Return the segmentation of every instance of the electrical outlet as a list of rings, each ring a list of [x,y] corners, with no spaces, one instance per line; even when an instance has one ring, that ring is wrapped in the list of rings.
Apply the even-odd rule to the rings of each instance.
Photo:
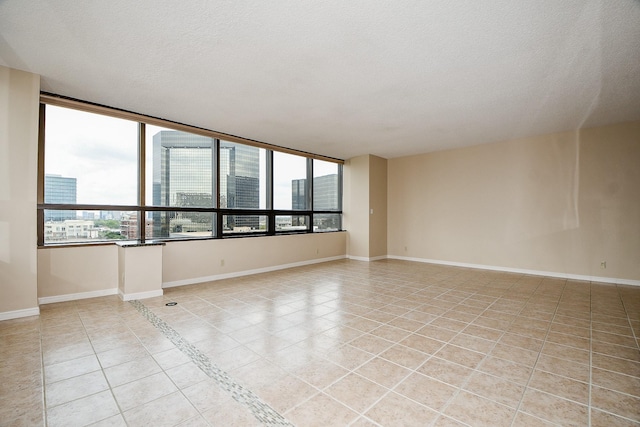
[[[601,269],[606,269],[607,265],[606,267],[606,261],[601,261],[600,265]]]
[[[226,260],[222,259],[220,261],[220,266],[223,267],[225,266],[225,261]]]

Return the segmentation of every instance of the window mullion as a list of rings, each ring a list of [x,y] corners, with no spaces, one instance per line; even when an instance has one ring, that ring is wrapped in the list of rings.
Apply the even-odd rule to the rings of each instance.
[[[144,243],[146,238],[146,211],[145,211],[146,193],[146,127],[144,123],[138,123],[138,204],[140,209],[138,212],[138,237],[141,243]]]
[[[215,199],[213,202],[215,211],[213,229],[215,231],[214,238],[222,238],[223,232],[223,216],[220,210],[221,208],[220,203],[221,197],[220,190],[221,192],[220,163],[220,140],[216,138],[213,143],[212,156],[212,166],[214,169],[212,175],[212,194],[216,195]]]
[[[266,150],[266,208],[269,212],[267,218],[267,235],[275,235],[275,231],[276,225],[274,209],[274,185],[273,162],[273,158],[274,158],[272,150]]]

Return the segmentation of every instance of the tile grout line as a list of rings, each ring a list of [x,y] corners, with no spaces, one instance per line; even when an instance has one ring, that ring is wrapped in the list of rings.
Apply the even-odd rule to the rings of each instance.
[[[269,426],[294,426],[287,419],[269,405],[261,400],[255,393],[239,384],[230,377],[228,373],[212,363],[210,359],[193,345],[187,341],[176,331],[141,302],[138,300],[133,300],[128,302],[145,318],[166,337],[183,353],[201,369],[204,373],[215,381],[221,388],[229,393],[231,397],[247,409],[249,409],[256,419]]]
[[[43,343],[43,325],[42,318],[39,314],[38,319],[39,349],[40,354],[41,370],[42,391],[41,395],[42,403],[42,408],[44,425],[47,426],[48,424],[48,418],[46,400],[46,394],[45,371],[45,367]]]

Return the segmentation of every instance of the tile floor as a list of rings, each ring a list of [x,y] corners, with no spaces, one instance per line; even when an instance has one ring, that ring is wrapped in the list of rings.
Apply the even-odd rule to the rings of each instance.
[[[204,284],[166,289],[164,297],[127,303],[114,296],[41,306],[41,316],[0,322],[0,426],[219,426],[291,425],[302,426],[640,426],[640,287],[601,284],[390,260],[368,263],[346,260]]]

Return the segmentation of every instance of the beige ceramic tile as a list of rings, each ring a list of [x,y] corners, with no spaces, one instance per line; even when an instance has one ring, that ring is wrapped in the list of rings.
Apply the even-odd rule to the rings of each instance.
[[[595,367],[620,373],[631,376],[640,377],[640,363],[626,359],[616,358],[618,357],[612,357],[596,353],[592,353],[592,366]]]
[[[178,388],[181,389],[186,388],[192,385],[210,378],[194,363],[190,362],[167,370],[165,372]]]
[[[629,347],[612,344],[604,342],[598,342],[592,341],[591,348],[592,352],[614,357],[618,358],[627,359],[636,362],[640,362],[640,351],[636,348]]]
[[[510,426],[515,414],[515,409],[510,408],[495,402],[465,391],[461,391],[452,401],[447,407],[444,412],[448,416],[468,424],[476,426],[498,427],[503,426]]]
[[[551,422],[569,426],[574,426],[578,427],[588,425],[588,407],[571,401],[542,392],[531,389],[527,389],[520,408],[521,411],[544,419]]]
[[[117,400],[120,407],[123,411],[139,406],[171,393],[177,390],[173,382],[162,372],[156,374],[116,387],[112,389],[114,395]]]
[[[528,387],[532,388],[570,400],[587,405],[589,402],[589,387],[587,383],[577,381],[540,370],[535,370],[529,383]]]
[[[118,407],[110,391],[105,391],[95,394],[54,407],[47,410],[47,421],[49,427],[67,427],[72,423],[76,425],[88,425],[111,417],[119,413]]]
[[[418,373],[414,373],[397,386],[394,391],[402,395],[431,408],[437,411],[441,410],[450,398],[459,390],[458,388],[444,383]],[[429,389],[429,392],[424,392]]]
[[[589,351],[579,349],[550,342],[546,342],[542,350],[542,354],[543,354],[566,360],[577,363],[584,364],[589,364],[590,356]]]
[[[100,353],[97,354],[100,363],[103,368],[107,368],[131,361],[136,359],[145,357],[149,355],[146,349],[141,344],[137,343],[122,347]]]
[[[436,357],[432,357],[421,366],[417,371],[427,376],[457,387],[461,387],[466,382],[473,372],[470,368],[442,359]]]
[[[177,425],[185,421],[198,415],[197,411],[181,393],[175,392],[129,410],[123,414],[128,426],[173,425]]]
[[[319,359],[311,362],[291,371],[291,373],[295,375],[302,380],[321,390],[349,373],[349,371],[342,367],[330,361],[323,359]]]
[[[524,385],[528,382],[532,372],[532,368],[507,360],[489,356],[482,363],[478,368],[480,371],[497,376],[516,383]]]
[[[430,355],[408,347],[398,344],[397,344],[380,354],[380,357],[395,363],[409,369],[415,369],[430,357]]]
[[[466,349],[449,344],[447,344],[439,351],[434,355],[437,357],[468,367],[468,368],[475,369],[485,357],[485,354]]]
[[[141,358],[105,369],[104,373],[111,387],[115,387],[162,371],[160,367],[151,356],[146,356]]]
[[[472,324],[466,328],[462,331],[463,333],[494,342],[498,341],[504,332],[493,329],[483,327]]]
[[[421,264],[392,260],[370,263],[344,261],[167,290],[165,297],[146,299],[145,304],[234,378],[285,414],[297,425],[388,425],[402,413],[405,421],[419,419],[436,426],[487,424],[481,408],[497,412],[495,425],[502,423],[499,409],[512,411],[523,395],[519,413],[512,413],[512,425],[588,425],[588,384],[591,377],[591,426],[638,425],[640,354],[634,335],[640,336],[640,295],[637,288]],[[110,392],[87,389],[82,379],[104,372],[131,425],[162,412],[155,404],[175,399],[183,414],[166,418],[171,425],[258,425],[254,416],[198,370],[189,370],[190,360],[132,307],[113,296],[42,306],[40,318],[0,322],[0,394],[11,397],[10,406],[0,405],[2,423],[36,425],[42,421],[42,362],[51,425],[96,422],[100,425],[125,425]],[[318,390],[324,388],[340,395],[350,409]],[[148,378],[164,374],[162,368],[173,377],[156,383]],[[365,381],[360,388],[347,386],[354,378]],[[176,309],[163,305],[172,299],[180,303]],[[88,382],[102,390],[104,379]],[[178,393],[173,381],[183,388],[187,401]],[[433,419],[434,410],[445,410],[445,414]],[[99,412],[92,410],[103,399]],[[367,397],[358,397],[361,388]]]
[[[516,409],[524,393],[525,387],[521,385],[508,381],[502,378],[478,372],[469,378],[468,382],[464,385],[464,389],[479,396],[510,407]]]
[[[438,413],[424,406],[409,400],[395,393],[391,392],[385,396],[364,414],[373,421],[383,426],[416,426],[427,425],[437,418]]]
[[[356,411],[360,413],[369,407],[387,392],[386,388],[379,385],[362,376],[352,373],[341,379],[326,389],[325,392],[340,402]]]
[[[429,338],[419,334],[413,334],[401,341],[400,340],[400,344],[426,354],[434,354],[446,344],[444,342]]]
[[[495,346],[495,342],[463,333],[461,333],[451,340],[450,343],[467,349],[486,354]]]
[[[434,427],[468,427],[468,424],[463,424],[463,423],[453,419],[444,415],[440,415],[432,425]]]
[[[617,373],[593,367],[592,370],[592,384],[615,391],[632,395],[636,397],[640,397],[640,378]]]
[[[365,334],[351,341],[349,344],[355,347],[370,353],[373,354],[378,354],[384,351],[390,347],[395,343],[371,334]]]
[[[549,422],[537,417],[522,412],[518,412],[515,417],[513,425],[520,427],[555,427],[559,425],[554,423]]]
[[[284,414],[286,418],[290,420],[296,425],[314,427],[322,427],[334,425],[348,425],[358,417],[357,413],[350,409],[323,393],[319,393],[314,396],[300,405]]]
[[[111,417],[102,420],[90,425],[90,427],[128,427],[122,415],[118,414]]]
[[[378,357],[366,363],[354,372],[374,382],[388,388],[392,388],[399,383],[411,373],[411,371],[401,366],[379,357]]]
[[[592,386],[591,393],[591,403],[592,407],[623,417],[634,420],[640,420],[640,398],[607,389],[597,386]]]
[[[48,408],[75,400],[108,389],[109,387],[102,371],[96,371],[89,373],[46,385],[46,404]]]
[[[101,369],[95,354],[52,365],[44,366],[44,375],[45,383],[50,383],[89,373]]]
[[[425,326],[417,330],[416,333],[442,342],[447,342],[457,335],[458,332],[443,328],[438,327],[433,325],[425,325]]]
[[[636,427],[640,426],[640,421],[636,420],[632,420],[624,418],[608,413],[595,409],[591,409],[591,427]]]
[[[262,400],[274,408],[278,412],[283,413],[299,404],[316,393],[317,389],[305,382],[291,375],[286,375],[269,384],[265,384],[257,387],[253,390]]]

